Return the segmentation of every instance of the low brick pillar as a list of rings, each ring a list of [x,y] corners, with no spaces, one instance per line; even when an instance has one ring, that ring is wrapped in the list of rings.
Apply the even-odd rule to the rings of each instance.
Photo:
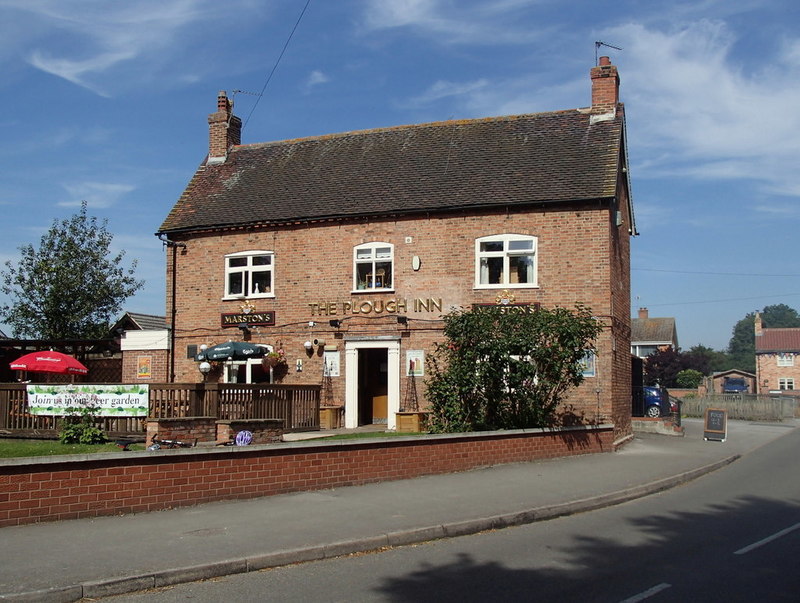
[[[283,419],[236,419],[232,420],[216,420],[216,442],[220,444],[229,442],[235,439],[237,433],[241,431],[250,431],[253,435],[252,444],[263,444],[280,442],[284,431],[284,423]]]
[[[178,440],[183,441],[214,442],[216,437],[216,417],[194,417],[166,418],[150,417],[146,419],[147,445],[151,443],[154,435],[158,433],[158,438],[162,440]]]

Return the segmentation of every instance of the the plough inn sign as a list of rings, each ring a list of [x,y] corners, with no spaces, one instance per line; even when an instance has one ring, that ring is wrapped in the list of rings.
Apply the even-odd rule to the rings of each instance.
[[[442,312],[442,298],[415,298],[410,300],[404,299],[349,301],[326,301],[308,304],[311,311],[311,316],[328,316],[370,314],[404,314],[410,311],[415,312]]]

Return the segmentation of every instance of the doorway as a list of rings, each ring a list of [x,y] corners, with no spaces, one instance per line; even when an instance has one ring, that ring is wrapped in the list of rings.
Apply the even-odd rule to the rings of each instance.
[[[345,427],[351,429],[363,425],[379,424],[384,425],[389,429],[396,429],[396,414],[399,409],[400,387],[400,338],[395,336],[379,336],[375,337],[354,338],[345,341]]]
[[[388,420],[388,350],[384,348],[377,349],[362,349],[358,351],[358,377],[359,381],[358,394],[358,425],[387,424]]]

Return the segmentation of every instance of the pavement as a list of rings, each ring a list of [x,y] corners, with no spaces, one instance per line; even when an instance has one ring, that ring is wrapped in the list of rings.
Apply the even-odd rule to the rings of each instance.
[[[727,441],[704,441],[702,420],[684,419],[684,437],[637,432],[633,440],[617,452],[497,466],[460,473],[238,501],[212,503],[164,511],[1,528],[0,601],[77,601],[296,563],[468,534],[544,520],[613,505],[668,489],[724,467],[750,452],[796,429],[796,420],[780,423],[729,421]]]

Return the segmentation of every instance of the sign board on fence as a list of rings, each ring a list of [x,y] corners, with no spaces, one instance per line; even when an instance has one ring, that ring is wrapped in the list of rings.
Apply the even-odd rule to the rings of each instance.
[[[146,417],[148,413],[149,395],[149,386],[145,384],[123,385],[89,385],[77,384],[61,385],[31,384],[27,387],[28,410],[31,415],[63,416],[79,412],[84,408],[91,408],[95,416],[114,417]]]
[[[708,441],[710,440],[724,442],[727,437],[727,410],[708,408],[705,412],[704,429],[704,440]]]

